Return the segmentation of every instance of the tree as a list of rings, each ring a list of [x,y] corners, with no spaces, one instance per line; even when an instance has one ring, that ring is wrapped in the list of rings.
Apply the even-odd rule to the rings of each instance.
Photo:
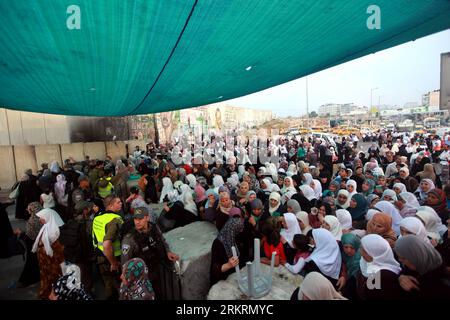
[[[313,118],[318,117],[318,114],[314,111],[313,110],[310,114],[310,117]]]

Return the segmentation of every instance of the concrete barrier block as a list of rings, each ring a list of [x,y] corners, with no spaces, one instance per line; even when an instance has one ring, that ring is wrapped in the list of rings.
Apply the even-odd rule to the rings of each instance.
[[[169,246],[171,251],[179,255],[181,260],[180,264],[181,268],[180,272],[182,296],[183,300],[204,300],[208,293],[210,284],[209,278],[211,258],[211,250],[212,244],[218,233],[216,226],[211,223],[203,221],[198,221],[190,224],[184,227],[177,228],[164,234],[164,236]]]
[[[14,157],[13,146],[0,146],[0,163],[2,163],[2,170],[0,170],[0,188],[7,190],[12,187],[16,180],[16,174]]]
[[[71,157],[76,161],[83,161],[84,159],[84,148],[83,143],[73,143],[69,144],[61,144],[61,155],[62,161]]]
[[[105,142],[106,148],[106,154],[110,156],[114,162],[123,158],[126,158],[126,146],[125,142],[121,141],[117,141],[115,142]]]
[[[62,164],[61,151],[60,145],[57,144],[53,145],[35,145],[36,160],[38,168],[40,169],[40,165],[43,163],[48,163],[50,166],[51,162],[52,162],[56,160],[60,165]]]
[[[84,143],[84,152],[85,156],[89,156],[91,158],[89,159],[94,159],[105,160],[106,156],[106,150],[105,143],[103,142],[91,142],[89,143]]]
[[[19,146],[14,146],[14,156],[16,167],[16,179],[18,180],[24,175],[24,171],[28,169],[32,169],[33,173],[36,173],[38,168],[36,160],[35,147],[26,145]]]
[[[303,279],[303,277],[299,275],[295,275],[289,272],[284,266],[280,265],[279,267],[275,267],[272,278],[272,287],[269,293],[265,296],[258,299],[251,299],[254,300],[289,300],[296,288],[300,286]],[[249,298],[238,288],[237,275],[235,271],[225,280],[220,281],[211,288],[207,297],[207,300],[248,300]],[[261,264],[261,271],[265,273],[270,273],[270,266]],[[247,275],[247,267],[244,267],[241,271],[241,275]]]

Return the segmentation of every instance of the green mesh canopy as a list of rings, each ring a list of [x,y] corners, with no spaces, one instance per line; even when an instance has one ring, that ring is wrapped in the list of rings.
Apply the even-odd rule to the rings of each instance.
[[[368,54],[450,28],[450,0],[168,0],[0,0],[0,106],[19,110],[71,115],[114,116],[151,113],[209,104],[234,98],[274,86]],[[366,22],[373,13],[367,13],[368,7],[374,4],[380,8],[381,29],[369,29]],[[72,11],[66,11],[71,4],[80,8],[80,29],[69,29],[66,21],[73,19]]]

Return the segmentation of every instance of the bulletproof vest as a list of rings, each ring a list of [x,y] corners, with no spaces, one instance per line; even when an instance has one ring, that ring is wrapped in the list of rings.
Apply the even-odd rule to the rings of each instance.
[[[159,234],[156,231],[156,226],[151,224],[150,233],[140,233],[134,229],[133,234],[133,238],[138,248],[137,252],[137,256],[145,261],[150,272],[154,266],[158,264],[161,257],[164,257],[165,253],[165,249]]]

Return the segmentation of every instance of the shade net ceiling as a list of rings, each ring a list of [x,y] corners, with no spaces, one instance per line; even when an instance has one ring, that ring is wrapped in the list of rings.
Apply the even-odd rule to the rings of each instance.
[[[450,0],[291,0],[37,0],[0,0],[0,106],[19,110],[70,115],[119,116],[158,112],[209,104],[241,96],[283,83],[368,54],[450,28]],[[379,5],[381,17],[381,30],[372,30],[367,27],[367,20],[371,15],[366,9],[373,4]],[[80,29],[68,29],[66,21],[73,15],[66,12],[70,4],[80,7]]]

